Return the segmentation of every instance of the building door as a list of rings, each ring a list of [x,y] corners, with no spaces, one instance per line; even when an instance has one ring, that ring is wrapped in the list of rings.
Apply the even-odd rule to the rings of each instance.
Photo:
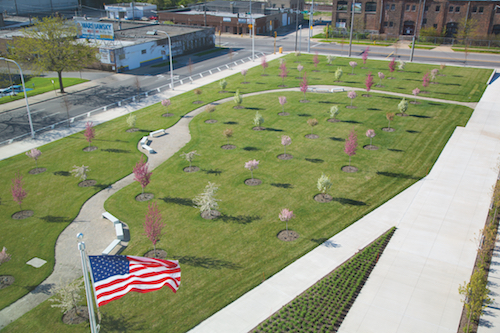
[[[454,38],[458,31],[458,23],[454,22],[450,22],[446,24],[446,32],[445,37],[452,38],[453,36]]]
[[[405,21],[403,27],[403,35],[412,35],[414,34],[415,22],[411,21]]]

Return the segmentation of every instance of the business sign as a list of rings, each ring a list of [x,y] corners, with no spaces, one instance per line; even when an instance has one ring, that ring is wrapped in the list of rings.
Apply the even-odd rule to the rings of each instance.
[[[102,40],[114,40],[114,32],[112,23],[107,23],[87,21],[76,21],[78,28],[77,38],[97,39]]]
[[[354,6],[354,12],[357,13],[361,13],[362,11],[362,3],[355,3],[353,4]]]
[[[105,64],[112,64],[111,60],[110,51],[109,49],[99,49],[100,53],[100,61]]]
[[[245,18],[240,18],[238,19],[238,23],[241,23],[239,24],[243,23],[247,23],[247,19]]]
[[[223,20],[225,22],[231,22],[231,18],[227,17],[224,17]]]

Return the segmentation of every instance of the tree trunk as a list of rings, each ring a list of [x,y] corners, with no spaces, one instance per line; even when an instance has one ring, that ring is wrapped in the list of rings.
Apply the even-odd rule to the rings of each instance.
[[[155,243],[153,243],[154,247],[154,258],[156,258],[156,248]]]
[[[60,87],[60,91],[61,93],[65,93],[62,80],[62,71],[59,71],[57,72],[58,74],[59,83]]]

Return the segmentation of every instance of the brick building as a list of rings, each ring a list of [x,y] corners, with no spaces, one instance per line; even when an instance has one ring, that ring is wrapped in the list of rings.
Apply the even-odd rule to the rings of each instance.
[[[460,25],[467,19],[474,21],[477,26],[477,37],[485,37],[492,34],[496,35],[500,33],[500,1],[485,0],[481,1],[469,1],[409,0],[357,0],[354,15],[354,23],[364,25],[357,30],[363,30],[375,34],[384,34],[392,36],[419,34],[420,28],[434,28],[440,33],[447,37],[455,37],[459,31]],[[338,28],[350,28],[351,14],[351,1],[339,0],[333,3],[332,14],[332,24]]]

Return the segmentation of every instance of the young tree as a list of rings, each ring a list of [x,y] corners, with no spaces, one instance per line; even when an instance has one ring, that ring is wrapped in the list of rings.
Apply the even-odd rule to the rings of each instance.
[[[419,93],[420,93],[420,89],[418,88],[416,88],[412,90],[412,93],[415,97],[415,101],[413,102],[417,103],[417,99],[416,98]]]
[[[144,194],[144,190],[149,183],[150,183],[150,179],[152,174],[152,172],[148,171],[148,164],[144,161],[142,155],[141,158],[139,162],[137,162],[133,170],[134,176],[134,180],[139,182],[141,186],[142,190],[142,194]]]
[[[287,67],[285,62],[282,62],[284,63],[280,65],[280,76],[282,79],[282,86],[286,86],[284,84],[284,80],[288,75]]]
[[[0,251],[0,266],[3,263],[5,263],[11,260],[11,255],[6,252],[7,250],[4,246],[2,251]]]
[[[304,96],[304,101],[306,101],[306,93],[308,88],[308,84],[306,72],[304,72],[303,79],[300,85],[300,91],[303,92]]]
[[[372,84],[373,86],[373,75],[372,77],[371,73],[370,71],[365,81],[365,84],[367,92],[369,92],[371,89]]]
[[[24,183],[21,178],[23,178],[21,174],[17,173],[16,176],[12,181],[11,189],[11,193],[15,202],[20,205],[20,209],[22,209],[21,205],[23,201],[27,195],[27,191],[24,188]]]
[[[432,69],[430,73],[431,75],[431,81],[436,82],[436,77],[439,71],[437,68],[433,68],[435,69]]]
[[[335,105],[331,107],[329,112],[332,119],[336,119],[336,117],[339,113],[339,107],[336,105]]]
[[[210,215],[212,210],[217,210],[219,207],[217,201],[220,201],[220,199],[215,199],[215,195],[218,190],[218,185],[214,183],[208,182],[208,184],[205,188],[204,192],[203,192],[197,196],[192,200],[195,205],[195,207],[199,209],[201,213],[207,212]]]
[[[195,150],[187,153],[182,153],[180,156],[185,158],[189,163],[189,168],[191,168],[191,164],[194,159],[195,156],[201,156],[199,153],[198,155],[196,150]]]
[[[366,65],[366,61],[368,58],[369,47],[365,47],[367,48],[364,50],[362,55],[363,65]]]
[[[253,120],[253,121],[255,125],[256,126],[260,128],[263,123],[264,123],[264,119],[262,115],[257,111]]]
[[[349,91],[347,95],[351,100],[351,106],[352,108],[353,98],[354,100],[357,96],[356,92],[353,90],[351,91]]]
[[[484,310],[493,300],[487,295],[491,292],[487,286],[488,281],[486,272],[482,269],[475,269],[472,275],[469,283],[464,282],[464,284],[459,286],[459,294],[464,296],[464,300],[461,301],[464,303],[468,320],[467,327],[463,330],[468,333],[469,331],[470,320],[477,323]]]
[[[38,168],[37,164],[37,160],[41,155],[42,154],[41,151],[36,148],[34,148],[27,152],[26,151],[26,155],[34,160],[36,164],[36,168]]]
[[[427,71],[423,77],[423,81],[422,83],[423,87],[427,87],[429,84],[429,74]]]
[[[288,103],[287,102],[287,100],[285,96],[280,96],[279,98],[279,102],[282,107],[282,111],[284,114],[284,104]]]
[[[89,148],[91,145],[91,143],[95,136],[95,129],[93,126],[93,122],[88,121],[85,126],[84,136],[89,143]]]
[[[340,78],[342,77],[343,72],[342,68],[338,67],[334,74],[335,82],[340,82]]]
[[[319,63],[319,61],[318,52],[316,52],[313,58],[314,67],[317,68],[317,66]]]
[[[228,145],[229,143],[229,138],[233,136],[233,130],[228,128],[223,131],[223,135],[226,137],[227,143]]]
[[[266,60],[266,58],[264,55],[261,59],[261,65],[263,69],[263,75],[265,75],[265,71],[268,66],[269,66]]]
[[[224,79],[223,79],[219,81],[219,85],[221,89],[221,91],[225,91],[225,90],[227,86],[227,81]]]
[[[84,279],[80,278],[67,285],[64,286],[57,290],[56,296],[49,299],[50,302],[55,303],[50,306],[56,308],[60,308],[62,313],[66,313],[72,309],[76,309],[82,301],[81,291],[83,290],[83,280]]]
[[[260,161],[258,161],[254,159],[255,160],[251,160],[245,163],[245,168],[251,171],[251,177],[253,180],[253,170],[256,170],[258,167]]]
[[[440,67],[441,72],[443,72],[446,67],[446,64],[442,63],[441,62]],[[444,76],[446,75],[440,74],[443,76]]]
[[[287,225],[288,221],[289,221],[296,216],[292,213],[294,212],[289,210],[285,208],[283,209],[282,209],[279,215],[279,219],[283,222],[286,222],[286,231],[288,231]]]
[[[333,184],[329,177],[322,173],[321,177],[318,179],[317,183],[317,187],[319,191],[323,194],[327,194],[327,192],[331,187]]]
[[[301,71],[304,69],[304,65],[303,67],[300,63],[297,67],[297,69],[299,73],[299,78],[300,76]]]
[[[236,104],[237,108],[240,108],[242,101],[242,95],[241,97],[240,93],[238,88],[233,98],[234,103]]]
[[[354,75],[354,69],[357,65],[357,62],[353,61],[350,61],[349,64],[352,68],[352,72],[351,75]]]
[[[168,112],[168,106],[172,105],[171,104],[171,103],[170,99],[165,99],[161,101],[162,106],[164,106],[167,110]]]
[[[212,104],[209,104],[205,106],[205,110],[210,116],[210,120],[212,119],[211,117],[212,113],[216,110],[216,106]]]
[[[128,123],[129,128],[134,128],[136,123],[136,119],[137,119],[136,115],[131,113],[126,119],[127,125]]]
[[[372,141],[373,137],[377,136],[376,135],[375,131],[373,129],[369,129],[366,131],[366,135],[369,139],[370,137],[370,146],[372,145]]]
[[[70,171],[76,178],[80,178],[83,182],[84,181],[87,179],[87,172],[91,171],[90,170],[88,166],[81,165],[83,166],[80,167],[74,165],[72,170]]]
[[[380,83],[376,86],[381,87],[382,87],[382,81],[385,77],[385,74],[381,72],[378,72],[379,82]]]
[[[336,58],[332,55],[330,54],[328,55],[327,56],[327,62],[330,66],[332,63],[335,59]]]
[[[318,125],[318,123],[317,119],[309,119],[308,118],[307,123],[311,128],[311,136],[313,133],[313,128]]]
[[[60,92],[64,94],[64,88],[62,80],[62,71],[77,71],[97,61],[96,55],[98,51],[98,48],[90,46],[89,43],[79,43],[75,42],[78,29],[77,24],[70,22],[66,22],[62,17],[54,16],[39,19],[35,19],[33,27],[25,28],[22,33],[27,38],[14,38],[12,47],[9,50],[11,57],[23,63],[29,63],[30,67],[37,72],[57,72],[59,82]]]
[[[165,225],[162,221],[162,217],[157,205],[156,202],[151,202],[153,203],[148,204],[148,210],[145,216],[145,220],[143,224],[144,230],[144,234],[152,243],[154,247],[154,256],[156,259],[156,244],[160,239],[162,235],[162,230]]]
[[[391,129],[390,124],[390,123],[394,118],[395,114],[391,112],[387,112],[389,113],[386,113],[386,118],[388,121],[388,127],[389,131]]]
[[[198,88],[196,89],[195,90],[194,88],[193,93],[198,96],[202,94],[202,90]]]
[[[243,83],[246,83],[246,75],[248,71],[247,69],[242,69],[241,71],[242,77],[243,75],[244,79]]]
[[[403,97],[403,99],[401,101],[398,105],[398,110],[404,115],[408,108],[408,103],[405,99],[405,97]]]
[[[284,147],[284,155],[286,155],[286,146],[290,145],[292,141],[290,137],[286,135],[283,135],[281,138],[281,143]]]
[[[349,157],[349,167],[351,162],[351,157],[355,155],[356,154],[357,146],[357,136],[354,130],[354,129],[350,131],[349,138],[348,138],[345,143],[345,152]]]
[[[389,69],[389,70],[391,73],[394,72],[395,68],[395,60],[393,57],[392,59],[389,63],[388,65]]]
[[[398,70],[403,71],[404,71],[405,65],[406,64],[403,60],[399,59],[398,62]]]

